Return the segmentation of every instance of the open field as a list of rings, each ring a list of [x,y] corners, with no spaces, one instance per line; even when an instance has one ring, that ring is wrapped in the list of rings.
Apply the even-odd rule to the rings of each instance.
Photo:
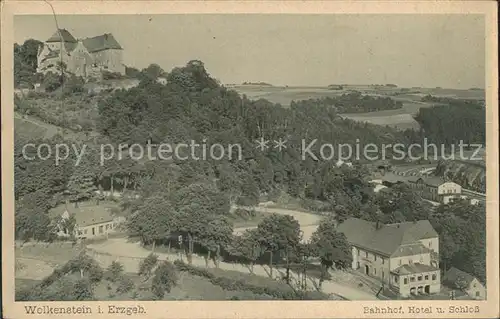
[[[36,259],[37,258],[21,258],[16,256],[15,267],[15,277],[20,279],[31,280],[40,280],[46,277],[51,274],[54,269],[54,265],[48,262]]]
[[[397,101],[401,101],[404,106],[400,109],[357,114],[343,114],[343,117],[349,118],[356,121],[365,122],[383,126],[388,125],[397,129],[418,129],[420,124],[412,117],[417,114],[419,109],[423,107],[433,107],[435,103],[420,102],[422,97],[429,94],[438,97],[445,97],[467,99],[484,99],[484,90],[464,90],[429,88],[419,88],[411,89],[409,93],[402,92],[400,88],[377,88],[369,86],[360,86],[348,85],[344,86],[344,90],[331,90],[325,87],[285,87],[263,86],[250,86],[244,85],[231,87],[240,94],[244,94],[251,99],[257,99],[264,98],[274,103],[278,103],[286,107],[293,101],[331,97],[335,97],[347,93],[353,89],[367,95],[378,96],[388,96]]]
[[[343,114],[342,117],[351,119],[352,120],[360,122],[365,122],[377,125],[385,126],[389,126],[400,130],[411,129],[419,129],[419,123],[409,114],[388,115],[388,116],[377,114],[380,112],[372,112],[374,113],[351,114]]]
[[[15,257],[17,258],[34,259],[43,261],[53,266],[62,265],[73,257],[77,256],[81,249],[82,248],[78,245],[73,246],[71,243],[61,242],[57,242],[49,244],[27,243],[21,247],[15,247]]]
[[[398,101],[414,103],[413,107],[419,104],[426,105],[420,101],[422,97],[429,94],[438,97],[444,97],[466,99],[484,99],[484,90],[468,90],[450,89],[428,88],[418,88],[412,89],[408,92],[402,92],[400,88],[379,88],[366,85],[344,85],[344,90],[331,90],[326,87],[294,87],[272,86],[242,85],[229,87],[241,94],[245,94],[249,99],[258,99],[263,98],[275,103],[279,103],[285,106],[289,106],[291,101],[309,99],[315,99],[325,97],[333,97],[353,91],[358,91],[364,94],[375,96],[389,96]]]

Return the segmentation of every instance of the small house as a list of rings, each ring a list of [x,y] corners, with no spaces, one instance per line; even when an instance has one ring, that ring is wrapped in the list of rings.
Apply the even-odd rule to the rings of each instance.
[[[79,203],[61,205],[55,208],[51,211],[51,215],[56,218],[60,217],[63,221],[68,219],[72,216],[74,216],[76,223],[75,222],[74,233],[75,237],[79,239],[103,237],[107,236],[110,233],[114,232],[120,220],[114,217],[110,211],[110,208],[105,205],[100,205],[96,202],[83,202]]]
[[[456,268],[452,266],[445,274],[443,278],[443,284],[453,289],[457,289],[464,292],[472,298],[474,299],[485,300],[486,298],[486,288],[477,278],[470,274]]]

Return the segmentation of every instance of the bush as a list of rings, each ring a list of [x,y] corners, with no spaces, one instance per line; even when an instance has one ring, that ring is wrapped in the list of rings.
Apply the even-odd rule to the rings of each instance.
[[[65,82],[64,85],[64,95],[69,95],[77,93],[82,93],[85,91],[84,86],[84,81],[82,77],[78,77],[74,75],[70,75],[72,76],[67,77]]]
[[[43,85],[46,91],[48,92],[52,92],[58,89],[62,84],[62,77],[60,74],[56,74],[52,72],[49,72],[44,76],[43,81]]]
[[[112,282],[116,282],[121,276],[123,272],[124,267],[123,266],[120,262],[114,261],[113,261],[107,269],[106,273],[105,278],[106,279]]]
[[[133,280],[126,276],[121,276],[119,280],[119,283],[117,289],[116,287],[116,292],[120,294],[129,292],[130,291],[134,288],[134,284]]]

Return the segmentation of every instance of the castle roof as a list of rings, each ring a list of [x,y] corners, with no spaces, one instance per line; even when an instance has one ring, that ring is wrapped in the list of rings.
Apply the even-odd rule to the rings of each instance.
[[[377,229],[376,223],[356,218],[349,218],[337,226],[338,230],[346,235],[347,240],[351,245],[382,254],[386,256],[391,256],[397,254],[408,255],[412,252],[415,254],[423,252],[428,252],[417,242],[422,239],[435,238],[439,236],[428,220],[424,220],[391,224],[380,224]]]
[[[95,52],[110,49],[117,49],[121,50],[122,48],[111,33],[106,33],[106,34],[90,38],[87,38],[83,40],[83,44],[87,49],[90,52]]]
[[[46,42],[61,42],[61,37],[64,42],[75,43],[77,43],[77,40],[72,36],[70,32],[65,29],[60,29],[54,33]]]

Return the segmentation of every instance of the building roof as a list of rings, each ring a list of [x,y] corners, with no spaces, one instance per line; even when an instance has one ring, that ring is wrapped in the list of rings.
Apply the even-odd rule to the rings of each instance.
[[[411,245],[422,239],[439,237],[438,235],[428,220],[424,220],[413,222],[406,222],[386,225],[382,224],[376,230],[376,223],[356,218],[350,218],[338,225],[338,230],[346,235],[347,239],[351,245],[359,247],[388,256],[395,254],[402,245]]]
[[[89,52],[95,52],[110,49],[117,49],[121,50],[122,48],[118,42],[116,40],[111,33],[106,33],[106,34],[90,38],[83,39],[83,43]]]
[[[96,205],[95,203],[87,202],[86,203],[82,203],[77,207],[74,206],[74,204],[67,204],[68,208],[66,210],[66,205],[60,205],[55,208],[51,210],[51,216],[61,216],[67,211],[70,215],[74,215],[76,220],[76,224],[81,227],[113,221],[113,217],[110,211],[109,207],[102,205]]]
[[[59,31],[57,31],[45,42],[61,42],[61,36],[64,42],[77,43],[77,40],[72,36],[70,32],[65,29],[59,29]]]
[[[442,177],[434,176],[415,176],[407,179],[409,180],[407,181],[415,183],[419,181],[417,180],[422,180],[423,183],[429,186],[436,187],[446,182],[447,181],[444,181]]]
[[[476,278],[472,275],[456,268],[452,267],[445,273],[442,281],[447,284],[453,287],[455,287],[456,283],[456,280],[460,277],[462,277],[468,285]]]
[[[418,242],[417,243],[408,245],[403,245],[398,248],[392,255],[392,257],[401,257],[410,256],[418,254],[430,253],[431,251],[429,248],[425,247],[422,243]]]
[[[416,274],[421,273],[439,270],[440,269],[432,266],[419,263],[414,263],[412,264],[406,264],[399,267],[393,270],[392,273],[394,273],[400,275]]]

